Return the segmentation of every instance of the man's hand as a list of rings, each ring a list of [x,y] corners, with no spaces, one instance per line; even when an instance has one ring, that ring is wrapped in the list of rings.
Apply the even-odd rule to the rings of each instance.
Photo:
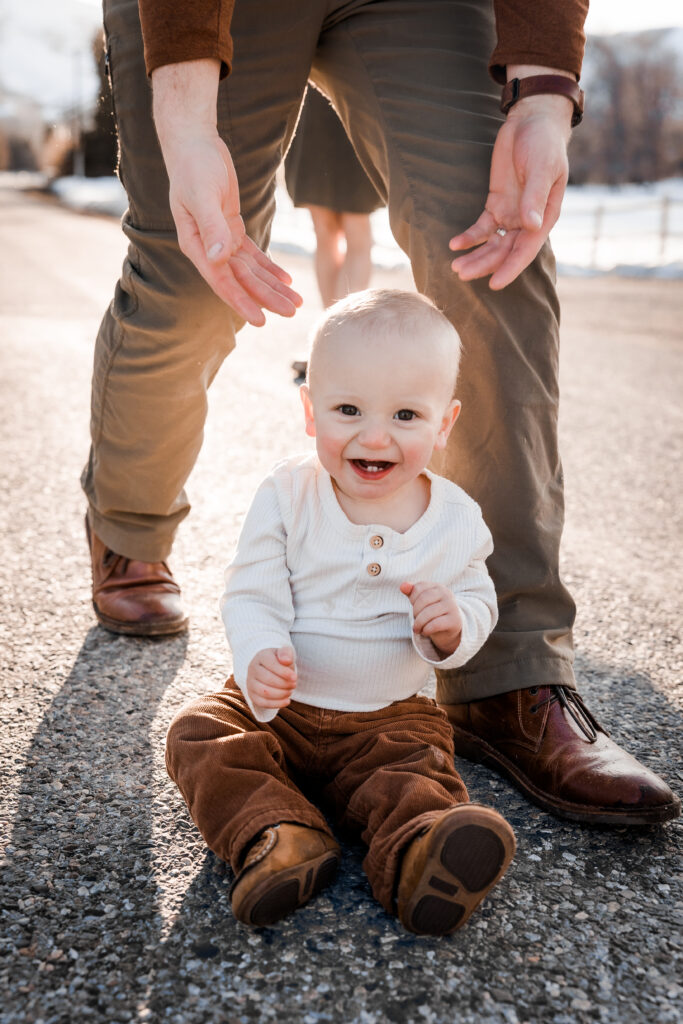
[[[255,707],[271,709],[285,707],[290,703],[291,696],[296,686],[297,676],[294,649],[288,645],[277,649],[264,649],[254,656],[248,667],[246,685],[248,695]]]
[[[568,175],[567,145],[571,129],[572,103],[567,97],[556,95],[537,95],[520,100],[510,111],[497,136],[492,156],[489,189],[484,211],[474,224],[450,241],[451,250],[477,248],[453,261],[452,268],[464,282],[491,274],[490,287],[497,291],[509,284],[533,261],[559,217]],[[556,69],[521,67],[508,69],[509,77],[524,77],[529,74],[564,74]]]
[[[165,66],[154,70],[153,77],[155,123],[170,182],[170,204],[181,250],[193,263],[215,293],[249,323],[261,327],[265,322],[264,309],[289,317],[293,315],[303,299],[290,288],[291,277],[261,251],[246,235],[240,212],[238,181],[230,154],[216,129],[216,99],[219,65],[215,60],[199,60]]]
[[[457,603],[452,591],[440,584],[425,582],[410,583],[405,582],[400,585],[401,592],[409,598],[413,609],[413,631],[429,638],[438,650],[446,656],[451,655],[459,646],[462,633],[462,620]]]

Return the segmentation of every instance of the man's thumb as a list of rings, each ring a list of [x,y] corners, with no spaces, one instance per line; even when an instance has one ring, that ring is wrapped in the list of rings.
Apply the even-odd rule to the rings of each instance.
[[[215,211],[195,211],[195,220],[205,255],[208,260],[213,263],[219,263],[229,258],[231,254],[229,233],[224,219],[220,213],[216,216]]]
[[[529,179],[523,192],[520,207],[521,219],[523,228],[530,231],[539,231],[543,224],[549,194],[553,183],[548,176],[537,174]]]

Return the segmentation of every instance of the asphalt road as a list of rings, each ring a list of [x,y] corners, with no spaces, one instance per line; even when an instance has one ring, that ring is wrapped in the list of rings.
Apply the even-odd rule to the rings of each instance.
[[[123,256],[123,240],[115,221],[78,216],[40,198],[0,190],[0,451],[4,497],[0,514],[2,827],[0,1020],[4,1024],[151,1021],[193,1024],[283,1021],[310,1024],[590,1022],[675,1024],[683,1019],[681,822],[640,830],[584,828],[556,821],[486,770],[459,763],[473,799],[494,805],[514,824],[520,848],[510,872],[463,931],[439,940],[412,937],[374,903],[361,869],[362,848],[346,844],[340,878],[322,897],[277,927],[252,932],[232,919],[228,897],[230,871],[206,851],[163,767],[164,733],[174,711],[194,694],[221,687],[230,665],[217,607],[221,578],[251,493],[262,475],[280,455],[308,447],[289,363],[301,350],[318,305],[310,263],[288,260],[307,303],[294,320],[246,330],[214,386],[204,449],[189,486],[195,507],[180,532],[172,565],[183,585],[193,622],[188,636],[159,643],[116,637],[97,628],[91,610],[79,475],[88,444],[88,395],[93,339]],[[618,740],[683,792],[680,613],[683,287],[680,282],[563,278],[562,430],[568,506],[563,568],[580,604],[576,635],[580,687],[590,706]],[[376,280],[410,286],[403,271],[377,276]]]

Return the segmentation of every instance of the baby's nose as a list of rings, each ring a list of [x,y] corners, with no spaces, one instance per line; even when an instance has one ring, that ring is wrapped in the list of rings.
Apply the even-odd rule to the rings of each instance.
[[[379,422],[373,422],[365,425],[359,436],[360,442],[366,447],[372,449],[381,449],[385,448],[391,444],[391,436],[385,425]]]

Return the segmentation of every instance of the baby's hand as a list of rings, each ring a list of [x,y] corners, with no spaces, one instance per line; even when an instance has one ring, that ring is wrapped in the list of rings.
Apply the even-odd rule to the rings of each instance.
[[[288,705],[296,685],[297,677],[294,649],[288,645],[277,649],[264,649],[254,656],[248,667],[246,685],[247,692],[254,706],[262,708],[280,708]]]
[[[438,583],[420,582],[415,583],[403,582],[400,588],[412,603],[414,623],[412,631],[429,638],[438,650],[446,656],[452,654],[459,647],[462,631],[462,619],[454,594],[446,587]]]

